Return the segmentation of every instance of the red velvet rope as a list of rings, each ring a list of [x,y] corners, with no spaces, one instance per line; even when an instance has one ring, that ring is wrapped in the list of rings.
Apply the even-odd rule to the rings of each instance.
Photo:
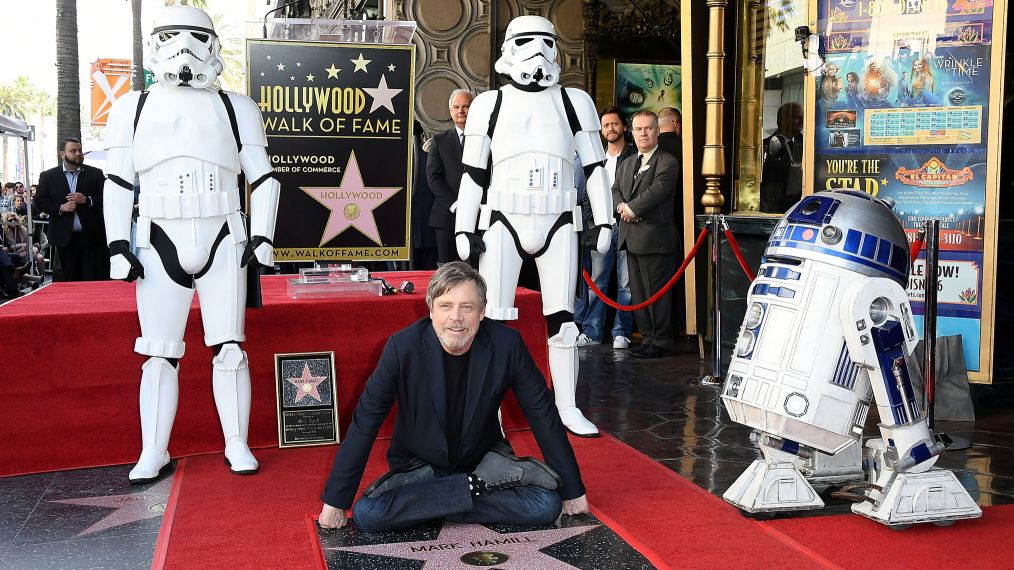
[[[591,290],[607,305],[621,311],[633,311],[645,308],[655,302],[669,291],[682,276],[689,264],[695,257],[699,249],[704,242],[709,232],[706,226],[700,232],[696,241],[688,256],[684,260],[681,266],[675,274],[658,292],[648,299],[643,302],[636,305],[625,306],[620,304],[613,300],[608,298],[596,285],[586,270],[582,270],[583,277]]]
[[[746,262],[739,246],[731,230],[727,227],[724,231],[735,256],[745,274],[751,282],[755,279],[755,276]]]
[[[917,239],[910,245],[910,264],[914,264],[917,259],[919,254],[923,247],[925,241]]]

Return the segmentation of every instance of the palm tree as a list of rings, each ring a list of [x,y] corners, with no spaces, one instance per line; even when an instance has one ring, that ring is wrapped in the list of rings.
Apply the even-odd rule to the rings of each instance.
[[[56,0],[56,23],[58,91],[57,98],[57,140],[62,141],[69,137],[81,138],[81,114],[77,11],[77,0]]]
[[[0,114],[23,120],[27,119],[31,111],[35,89],[29,80],[24,77],[20,77],[11,85],[0,85]],[[3,136],[0,145],[0,170],[3,174],[2,181],[11,181],[11,172],[8,159],[9,137]]]
[[[143,91],[144,85],[143,48],[141,22],[141,0],[131,0],[132,26],[133,41],[132,52],[132,90],[137,91]]]

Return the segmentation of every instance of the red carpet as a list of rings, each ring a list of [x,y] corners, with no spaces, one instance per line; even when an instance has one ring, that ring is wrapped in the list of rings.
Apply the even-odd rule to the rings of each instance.
[[[141,448],[137,401],[142,357],[131,351],[139,331],[132,283],[109,282],[53,283],[27,296],[0,306],[0,329],[31,343],[0,342],[0,442],[0,476],[134,462]],[[253,393],[249,442],[253,448],[278,445],[274,353],[334,351],[339,395],[339,420],[344,434],[360,394],[390,334],[427,314],[424,298],[431,272],[386,274],[389,282],[414,281],[418,294],[365,298],[291,300],[286,294],[286,276],[263,278],[264,309],[248,311],[244,348],[249,353]],[[180,362],[180,402],[170,446],[173,457],[220,451],[224,445],[211,391],[211,349],[204,346],[200,315],[194,300],[185,336],[186,354]],[[520,330],[539,367],[548,374],[545,324],[539,293],[519,289],[517,303],[522,319],[511,323]],[[513,400],[504,409],[504,423],[510,430],[528,426]]]
[[[238,568],[314,568],[317,563],[315,539],[307,530],[305,515],[319,513],[319,494],[335,452],[333,447],[260,451],[261,473],[251,477],[231,476],[218,455],[187,458],[170,534],[160,536],[160,543],[168,540],[165,568],[223,567]],[[817,568],[829,567],[735,511],[717,499],[609,436],[593,440],[572,438],[596,515],[656,564],[682,568],[763,567]],[[363,487],[385,470],[386,440],[376,445],[363,482]],[[511,439],[520,454],[539,455],[530,431],[511,433]]]
[[[857,516],[831,516],[759,522],[741,516],[736,509],[610,436],[597,439],[572,439],[588,490],[594,514],[660,568],[877,568],[990,568],[1009,567],[1012,551],[1005,539],[1014,524],[1014,507],[988,507],[978,521],[962,521],[947,529],[923,525],[899,533]],[[321,552],[306,517],[320,512],[318,497],[336,451],[334,447],[260,450],[261,472],[256,476],[240,477],[229,474],[220,455],[197,456],[182,460],[153,567],[179,568],[212,567],[249,568],[316,568]],[[360,490],[385,470],[386,439],[376,444]],[[519,454],[540,455],[530,431],[511,432],[511,440]]]
[[[896,531],[859,516],[845,515],[771,521],[763,524],[787,537],[805,544],[842,568],[854,569],[913,568],[1011,568],[1014,563],[1014,553],[1008,540],[1014,530],[1014,505],[983,508],[983,516],[975,520],[958,521],[950,527],[942,528],[930,524],[915,525],[904,531]]]

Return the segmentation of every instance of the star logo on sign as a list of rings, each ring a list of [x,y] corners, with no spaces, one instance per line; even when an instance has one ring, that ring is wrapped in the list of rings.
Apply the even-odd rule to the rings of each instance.
[[[358,59],[350,60],[355,66],[354,72],[362,71],[368,73],[367,65],[373,60],[368,60],[364,59],[362,53],[359,53]]]
[[[272,57],[269,53],[267,56],[266,54],[266,59],[269,60],[273,59],[272,58]]]
[[[161,516],[164,512],[172,483],[172,478],[168,477],[143,492],[117,495],[100,496],[48,501],[55,503],[112,509],[114,510],[75,536],[82,536],[94,534],[101,531],[139,521]]]
[[[375,209],[401,190],[401,187],[366,187],[353,151],[338,187],[300,187],[300,189],[322,205],[331,211],[320,242],[321,247],[350,227],[354,227],[378,245],[383,246],[373,213]]]
[[[391,113],[395,112],[392,101],[393,97],[402,91],[402,89],[392,89],[388,87],[386,80],[386,76],[382,75],[377,88],[362,88],[374,99],[369,112],[370,114],[381,107],[387,108]]]
[[[277,65],[277,70],[282,71],[285,69],[285,64],[281,63],[280,63],[278,64]]]
[[[308,363],[306,363],[300,377],[286,378],[288,382],[297,388],[298,395],[293,402],[298,403],[305,397],[310,397],[318,402],[322,402],[318,389],[318,385],[324,381],[327,377],[316,377],[312,376]]]
[[[324,69],[328,74],[328,78],[333,78],[337,79],[338,74],[341,70],[340,68],[336,68],[332,62],[330,67]]]
[[[308,82],[313,82],[315,77],[312,73],[306,76],[306,78]]]
[[[296,62],[296,66],[299,67],[301,67],[301,62]]]
[[[532,568],[543,570],[573,569],[575,567],[540,551],[550,546],[599,527],[601,525],[589,525],[547,530],[502,534],[480,525],[449,523],[443,524],[438,536],[433,540],[346,547],[330,547],[326,550],[344,551],[422,561],[425,568],[459,568],[471,566],[495,566],[502,570],[528,570]]]
[[[396,68],[397,67],[393,64],[391,64],[388,66],[388,70],[392,72],[394,72]]]

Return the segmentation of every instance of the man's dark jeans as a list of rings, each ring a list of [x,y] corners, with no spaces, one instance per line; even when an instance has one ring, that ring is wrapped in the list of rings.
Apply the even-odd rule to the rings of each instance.
[[[400,529],[431,520],[440,519],[462,523],[506,523],[524,525],[543,525],[555,523],[562,512],[562,500],[556,491],[534,486],[522,486],[496,491],[477,497],[470,493],[468,475],[461,473],[441,475],[419,479],[410,473],[396,473],[391,478],[416,479],[399,486],[396,480],[389,490],[379,495],[360,497],[353,507],[353,518],[360,529],[371,533]]]

